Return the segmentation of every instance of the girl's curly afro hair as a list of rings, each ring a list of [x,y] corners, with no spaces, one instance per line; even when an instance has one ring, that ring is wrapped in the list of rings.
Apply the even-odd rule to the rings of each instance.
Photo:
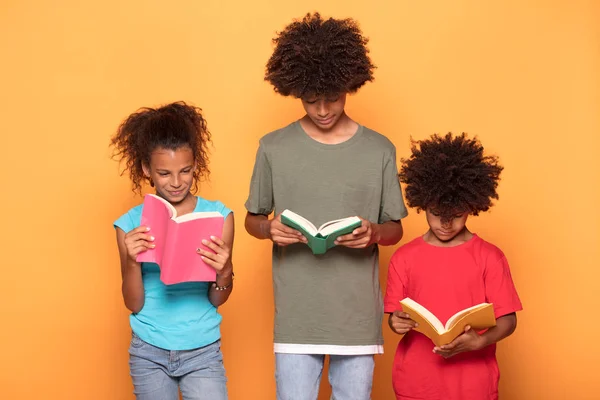
[[[492,205],[492,199],[499,199],[496,191],[503,167],[499,165],[498,158],[494,156],[484,155],[484,148],[477,138],[469,139],[465,133],[455,137],[449,133],[442,137],[436,134],[425,140],[417,141],[412,141],[412,155],[407,159],[403,159],[399,175],[400,181],[406,185],[405,192],[408,205],[420,211],[432,208],[445,215],[450,215],[458,210],[476,215],[480,212],[488,210]]]
[[[275,49],[267,64],[265,79],[273,85],[276,92],[286,96],[291,95],[297,98],[303,98],[309,96],[333,96],[342,93],[354,93],[367,82],[373,80],[373,71],[375,67],[368,56],[369,51],[366,46],[368,39],[363,36],[356,21],[349,19],[322,19],[319,13],[312,14],[308,13],[302,20],[292,22],[273,39]]]
[[[196,165],[193,172],[194,182],[193,191],[197,190],[198,181],[202,178],[206,178],[209,174],[208,159],[208,145],[211,141],[211,136],[200,108],[179,101],[155,109],[147,107],[138,110],[121,123],[116,133],[110,141],[114,151],[113,158],[126,162],[122,174],[128,170],[134,192],[139,192],[144,181],[151,182],[144,174],[142,165],[149,165],[152,152],[158,148],[174,150],[187,146],[192,150]]]

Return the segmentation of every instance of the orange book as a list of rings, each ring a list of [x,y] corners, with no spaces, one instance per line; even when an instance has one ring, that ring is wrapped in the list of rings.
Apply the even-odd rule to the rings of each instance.
[[[410,318],[415,321],[418,325],[414,330],[423,334],[432,340],[438,347],[451,342],[457,337],[464,332],[465,326],[470,325],[472,329],[477,330],[487,329],[496,325],[496,319],[492,303],[482,303],[460,311],[449,318],[445,325],[432,313],[423,306],[408,297],[400,301],[402,307],[402,311],[409,314]]]

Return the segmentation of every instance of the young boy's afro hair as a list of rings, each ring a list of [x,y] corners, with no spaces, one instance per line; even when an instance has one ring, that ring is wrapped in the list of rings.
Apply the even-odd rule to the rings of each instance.
[[[499,199],[496,191],[503,167],[499,165],[498,158],[494,156],[484,155],[484,148],[477,138],[469,139],[465,133],[455,137],[449,133],[442,137],[436,134],[425,140],[412,142],[412,155],[407,159],[403,159],[399,175],[401,183],[406,184],[405,193],[408,205],[420,211],[432,208],[446,216],[461,211],[476,215],[480,212],[488,210],[492,205],[492,199]]]
[[[375,67],[368,56],[369,51],[366,46],[368,39],[362,35],[357,23],[351,19],[322,19],[319,13],[312,14],[308,13],[302,20],[292,22],[273,39],[275,49],[267,64],[265,79],[273,85],[276,92],[286,96],[292,95],[297,98],[312,96],[333,96],[343,93],[354,93],[367,82],[373,80],[373,71]]]

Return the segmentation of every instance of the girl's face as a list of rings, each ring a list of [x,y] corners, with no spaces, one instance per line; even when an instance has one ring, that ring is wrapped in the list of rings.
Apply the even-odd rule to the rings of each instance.
[[[150,160],[150,165],[143,167],[145,175],[153,181],[158,195],[173,204],[179,203],[187,197],[193,184],[193,175],[195,167],[195,163],[193,153],[191,148],[186,145],[175,150],[166,149],[161,147],[157,148],[152,152]]]
[[[431,231],[438,240],[443,243],[449,242],[464,230],[467,219],[469,215],[469,212],[457,211],[448,215],[442,216],[439,211],[429,207],[426,211],[426,218]]]

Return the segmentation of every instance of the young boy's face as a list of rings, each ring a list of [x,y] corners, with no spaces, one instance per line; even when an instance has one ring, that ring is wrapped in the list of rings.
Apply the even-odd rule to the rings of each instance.
[[[321,130],[331,130],[337,123],[342,115],[344,115],[344,110],[346,99],[346,93],[342,93],[334,96],[309,96],[301,99],[303,106],[307,114],[313,123]]]
[[[459,210],[449,213],[442,213],[434,208],[428,208],[426,211],[426,216],[431,232],[442,242],[447,242],[453,239],[457,235],[462,232],[465,226],[469,213]]]

